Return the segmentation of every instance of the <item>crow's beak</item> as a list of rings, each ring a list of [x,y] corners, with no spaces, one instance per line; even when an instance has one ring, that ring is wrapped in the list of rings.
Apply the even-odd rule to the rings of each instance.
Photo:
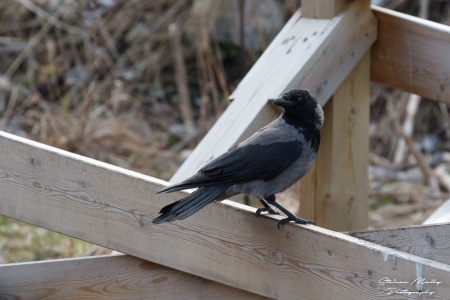
[[[287,108],[289,108],[293,107],[294,103],[290,101],[288,101],[286,100],[281,97],[276,99],[272,102],[275,105]]]

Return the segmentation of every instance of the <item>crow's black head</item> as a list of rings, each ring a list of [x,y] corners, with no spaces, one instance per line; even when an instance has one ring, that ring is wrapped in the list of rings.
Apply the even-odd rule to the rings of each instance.
[[[324,119],[323,111],[315,98],[311,94],[308,90],[296,89],[292,89],[273,101],[273,104],[284,108],[284,116],[286,121],[295,125],[303,126],[307,124],[313,124],[319,129],[322,127]]]

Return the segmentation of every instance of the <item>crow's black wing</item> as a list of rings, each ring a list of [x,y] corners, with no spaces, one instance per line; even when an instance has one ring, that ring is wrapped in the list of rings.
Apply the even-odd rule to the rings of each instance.
[[[260,179],[265,181],[269,181],[281,173],[298,158],[299,158],[302,152],[302,143],[295,141],[277,142],[265,145],[251,144],[230,149],[229,151],[218,157],[201,169],[198,173],[181,183],[162,190],[159,192],[170,192],[195,187],[226,183],[233,184],[246,182]]]
[[[302,150],[302,144],[294,140],[289,142],[281,142],[264,145],[247,145],[243,147],[235,148],[216,159],[201,169],[200,172],[215,183],[227,182],[240,183],[258,179],[266,181],[273,179],[289,166],[293,162],[300,157]]]

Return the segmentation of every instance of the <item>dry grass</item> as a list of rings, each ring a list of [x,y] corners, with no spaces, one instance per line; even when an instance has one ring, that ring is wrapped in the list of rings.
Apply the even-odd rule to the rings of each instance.
[[[162,175],[152,161],[159,160],[158,153],[162,150],[169,149],[174,142],[169,129],[180,121],[173,81],[170,77],[171,59],[167,57],[166,28],[171,22],[182,22],[189,5],[189,1],[175,1],[173,5],[168,5],[167,1],[119,1],[113,7],[103,6],[92,1],[59,1],[62,5],[52,5],[46,1],[32,3],[27,0],[9,1],[0,18],[8,28],[2,27],[5,35],[15,36],[10,45],[23,45],[23,49],[6,53],[0,64],[3,82],[1,99],[6,109],[1,125],[3,129],[64,149],[107,162],[166,178],[171,174],[176,166],[172,166]],[[169,156],[166,150],[165,156],[168,160],[178,155],[174,152]]]

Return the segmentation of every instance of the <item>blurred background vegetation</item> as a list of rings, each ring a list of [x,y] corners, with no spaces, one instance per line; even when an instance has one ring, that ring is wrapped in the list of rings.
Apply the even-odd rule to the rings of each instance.
[[[283,25],[302,3],[295,0],[131,0],[1,0],[0,8],[0,129],[18,135],[102,161],[168,180],[228,105],[228,97]],[[450,190],[439,178],[427,178],[416,165],[417,157],[402,139],[413,142],[414,147],[431,169],[440,168],[446,176],[450,164],[448,139],[450,122],[447,105],[416,98],[416,107],[412,114],[406,108],[413,105],[409,94],[373,84],[371,105],[370,227],[380,227],[419,224],[448,197]],[[107,249],[0,216],[0,263],[108,253]],[[450,1],[380,1],[371,2],[385,7],[450,25],[449,11]],[[405,133],[401,130],[412,116],[412,130]]]

